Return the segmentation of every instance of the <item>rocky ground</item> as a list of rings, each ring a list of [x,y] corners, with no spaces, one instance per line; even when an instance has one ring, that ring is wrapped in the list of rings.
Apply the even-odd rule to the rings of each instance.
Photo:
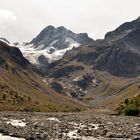
[[[2,140],[58,140],[140,140],[140,117],[133,117],[119,116],[97,113],[90,111],[91,112],[73,113],[38,113],[6,112],[0,112],[0,139]],[[10,138],[5,136],[11,136],[11,139]]]

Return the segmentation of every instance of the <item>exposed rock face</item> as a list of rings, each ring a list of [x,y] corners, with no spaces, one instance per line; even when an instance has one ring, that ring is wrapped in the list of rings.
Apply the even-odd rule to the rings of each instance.
[[[93,69],[99,69],[97,70],[107,71],[114,75],[119,76],[135,76],[140,73],[140,56],[139,52],[132,51],[131,49],[122,44],[118,47],[112,47],[103,52],[95,61],[95,63],[93,65]]]
[[[136,50],[140,51],[140,28],[138,29],[136,29],[131,32],[126,36],[124,37],[123,41],[125,45],[131,47],[132,49],[138,51]]]
[[[73,59],[75,59],[79,62],[81,62],[87,65],[89,65],[93,67],[93,69],[99,69],[97,70],[107,71],[114,75],[119,76],[132,76],[136,75],[140,73],[140,53],[137,49],[126,46],[123,42],[116,42],[118,43],[114,43],[110,46],[106,46],[106,48],[100,46],[100,48],[97,47],[97,48],[93,46],[93,50],[92,51],[90,46],[90,49],[88,46],[86,52],[84,50],[86,49],[82,48],[81,48],[80,52],[79,50],[76,52],[78,53],[73,56]],[[73,55],[73,54],[73,53],[65,55],[66,59],[68,57],[71,57],[70,55]]]
[[[63,87],[60,83],[53,81],[55,82],[51,82],[51,87],[56,91],[59,93],[63,93],[64,91]]]
[[[38,68],[42,70],[43,73],[45,73],[47,68],[49,64],[48,60],[44,55],[40,55],[38,58],[38,62],[39,62]]]

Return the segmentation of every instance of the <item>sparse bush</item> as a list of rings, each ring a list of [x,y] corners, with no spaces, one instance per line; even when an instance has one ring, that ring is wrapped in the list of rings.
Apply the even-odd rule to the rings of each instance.
[[[129,103],[129,99],[127,97],[124,102],[126,105]]]
[[[129,105],[125,107],[123,111],[125,115],[132,116],[138,116],[140,112],[137,106],[133,105],[134,104],[129,104]]]
[[[127,97],[124,101],[117,109],[118,114],[123,114],[129,116],[138,116],[140,113],[140,98],[139,97],[135,97],[131,99],[127,99]]]

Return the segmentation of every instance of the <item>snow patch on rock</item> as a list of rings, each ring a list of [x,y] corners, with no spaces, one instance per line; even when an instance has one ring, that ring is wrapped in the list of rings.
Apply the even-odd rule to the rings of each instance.
[[[38,60],[39,56],[43,55],[47,58],[49,63],[53,62],[53,61],[61,59],[66,52],[66,51],[70,50],[74,47],[79,47],[80,45],[81,44],[77,42],[72,39],[68,38],[64,41],[69,42],[69,46],[66,48],[62,49],[58,49],[54,48],[53,44],[57,42],[57,40],[53,41],[49,46],[44,48],[44,45],[41,45],[37,48],[33,48],[35,47],[31,44],[32,45],[23,46],[25,45],[19,45],[17,46],[21,51],[26,59],[27,59],[33,64],[39,65],[39,64]],[[51,49],[55,50],[51,53],[50,54],[50,49]]]

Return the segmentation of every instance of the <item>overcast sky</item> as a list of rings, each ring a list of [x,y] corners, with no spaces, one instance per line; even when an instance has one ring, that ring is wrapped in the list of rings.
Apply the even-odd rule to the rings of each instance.
[[[133,20],[140,16],[140,0],[0,0],[0,36],[8,39],[9,41],[14,42],[18,41],[19,42],[23,42],[30,41],[34,37],[44,28],[49,25],[60,26],[64,26],[74,32],[78,33],[82,32],[86,32],[95,39],[98,38],[103,38],[105,33],[109,31],[114,29],[124,22]]]

